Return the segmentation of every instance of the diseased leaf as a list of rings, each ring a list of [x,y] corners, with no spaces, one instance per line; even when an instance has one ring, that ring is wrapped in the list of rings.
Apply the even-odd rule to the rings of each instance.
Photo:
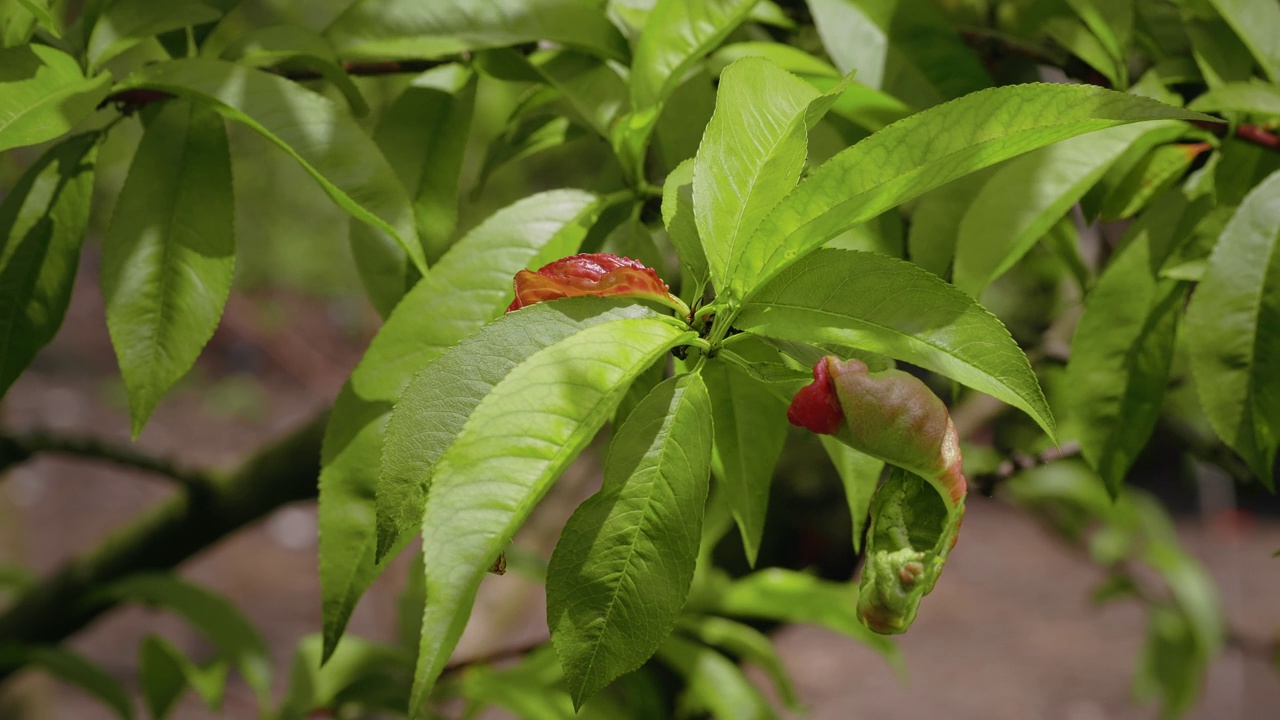
[[[767,387],[728,363],[714,361],[705,365],[702,372],[710,393],[714,422],[713,471],[723,489],[740,532],[748,563],[754,565],[762,538],[774,470],[782,451],[787,432],[786,403]]]
[[[121,682],[109,674],[101,667],[78,654],[59,646],[22,647],[10,644],[0,649],[0,667],[11,670],[26,665],[35,666],[57,679],[79,688],[98,699],[112,711],[116,717],[129,720],[135,717],[132,698]]]
[[[425,3],[418,0],[356,0],[324,31],[344,58],[399,59],[430,58],[488,48],[501,47],[545,40],[580,49],[608,59],[624,61],[629,57],[626,40],[608,20],[597,4],[588,0],[434,0]]]
[[[1030,84],[984,90],[909,117],[883,129],[820,166],[768,214],[744,249],[736,278],[750,279],[750,287],[759,287],[792,262],[844,230],[955,178],[1063,139],[1125,123],[1174,118],[1207,119],[1203,116],[1139,97],[1084,85]],[[745,296],[748,288],[739,286],[731,294]]]
[[[56,334],[68,306],[89,216],[98,134],[92,133],[71,137],[50,149],[26,170],[0,203],[0,398],[36,355]]]
[[[156,3],[151,0],[117,0],[105,4],[105,9],[94,24],[88,44],[87,53],[91,70],[99,68],[109,60],[142,41],[168,31],[218,20],[223,13],[218,8],[197,0],[168,0],[162,3]]]
[[[841,480],[850,512],[852,528],[852,542],[855,552],[861,552],[864,536],[870,520],[870,510],[872,498],[876,492],[885,462],[857,450],[829,435],[820,435],[819,438]]]
[[[1251,0],[1208,0],[1231,27],[1247,47],[1272,83],[1280,83],[1280,5],[1271,2]]]
[[[930,273],[911,264],[874,253],[821,248],[795,264],[753,294],[734,323],[737,328],[768,337],[812,343],[831,343],[869,350],[929,369],[1011,404],[1029,414],[1052,439],[1056,435],[1053,418],[1028,361],[1001,323],[972,299]]]
[[[1115,127],[1072,138],[1019,157],[997,170],[974,199],[961,222],[957,239],[953,280],[956,286],[977,298],[986,286],[1013,266],[1093,186],[1128,147],[1143,135],[1161,129],[1156,123]]]
[[[567,522],[549,564],[547,574],[548,625],[576,707],[618,677],[643,665],[671,632],[687,597],[696,561],[711,464],[711,408],[707,388],[698,374],[686,374],[666,380],[653,389],[628,416],[610,444],[601,491],[581,504]]]
[[[415,372],[502,313],[511,296],[511,276],[520,269],[576,250],[599,209],[596,197],[580,191],[562,190],[534,195],[494,214],[459,242],[405,298],[390,315],[340,393],[330,416],[323,447],[319,502],[320,566],[323,605],[324,657],[332,653],[356,602],[385,566],[389,552],[417,532],[421,512],[408,520],[413,532],[404,535],[387,529],[379,562],[375,561],[376,535],[375,525],[376,491],[386,426],[391,410]]]
[[[132,432],[135,439],[168,389],[189,370],[218,325],[231,286],[235,263],[234,205],[229,146],[222,118],[202,104],[180,100],[166,103],[147,126],[114,209],[104,243],[100,277],[106,309],[107,323],[129,397]]]
[[[38,144],[61,136],[90,115],[107,94],[111,83],[110,75],[85,78],[76,60],[60,50],[44,45],[21,45],[0,50],[0,152],[15,147]]]
[[[427,595],[419,657],[410,709],[420,715],[424,702],[460,637],[481,579],[550,486],[609,417],[632,379],[669,349],[695,336],[669,320],[639,317],[597,325],[535,353],[517,365],[484,396],[433,469],[430,492],[422,521]],[[522,324],[525,311],[510,314],[514,325]],[[490,360],[472,355],[472,365]]]
[[[1204,411],[1218,436],[1241,455],[1265,486],[1273,487],[1273,468],[1280,437],[1280,249],[1280,172],[1275,172],[1252,190],[1245,198],[1213,249],[1205,275],[1193,294],[1187,310],[1187,328],[1192,373]]]
[[[741,668],[716,650],[674,634],[663,643],[658,652],[659,658],[684,678],[686,687],[683,705],[687,714],[696,715],[698,710],[707,710],[714,717],[723,719],[762,720],[777,717],[766,700],[744,674]]]
[[[229,119],[243,123],[272,142],[298,161],[344,211],[376,229],[379,243],[399,245],[419,272],[426,273],[425,255],[416,234],[413,211],[408,197],[389,164],[370,137],[332,102],[284,78],[231,63],[203,58],[190,58],[147,66],[117,85],[116,90],[143,88],[170,93],[204,103]]]

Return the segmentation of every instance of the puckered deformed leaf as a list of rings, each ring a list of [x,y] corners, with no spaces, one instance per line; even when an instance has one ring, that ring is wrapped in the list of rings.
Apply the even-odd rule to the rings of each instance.
[[[77,61],[66,53],[45,45],[21,45],[0,50],[0,152],[15,147],[37,144],[60,136],[89,116],[107,93],[111,83],[109,74],[86,79]]]
[[[422,523],[427,597],[411,710],[417,714],[462,634],[480,580],[551,485],[609,417],[632,379],[672,347],[695,336],[679,323],[656,318],[636,318],[597,325],[531,355],[502,378],[474,408],[458,436],[435,464]],[[503,319],[520,326],[525,314],[542,304]],[[472,365],[490,361],[484,356],[472,356]]]
[[[567,297],[589,296],[600,297],[625,297],[651,301],[669,306],[688,316],[689,310],[678,299],[671,295],[666,285],[654,270],[633,259],[605,253],[591,253],[562,258],[533,271],[523,270],[516,274],[514,280],[514,299],[507,311],[515,310],[543,301]]]
[[[70,138],[52,148],[27,169],[0,204],[0,398],[38,352],[56,334],[67,309],[89,216],[98,134],[86,134]]]
[[[599,210],[597,196],[579,191],[561,190],[538,194],[499,211],[472,231],[417,284],[388,318],[337,399],[328,424],[323,448],[319,507],[321,584],[326,658],[333,651],[354,605],[384,566],[389,551],[417,531],[421,517],[410,512],[403,529],[389,521],[390,511],[384,509],[383,551],[375,557],[375,525],[376,489],[386,425],[393,405],[416,372],[502,313],[511,293],[511,277],[517,270],[575,251]]]
[[[148,125],[114,209],[104,244],[100,278],[106,307],[107,324],[129,395],[132,433],[136,437],[167,390],[189,370],[218,325],[231,285],[235,266],[234,207],[229,145],[222,118],[203,105],[184,100],[168,102]]]
[[[1194,292],[1187,311],[1187,329],[1192,371],[1204,411],[1217,434],[1246,460],[1261,481],[1272,488],[1274,460],[1280,443],[1280,172],[1271,175],[1248,194],[1216,243],[1203,279]]]
[[[228,118],[248,126],[294,157],[336,203],[355,218],[375,228],[378,242],[398,245],[419,272],[426,273],[425,255],[416,233],[413,211],[405,190],[377,146],[352,119],[329,100],[282,77],[227,62],[200,58],[189,58],[147,66],[117,85],[116,90],[144,88],[170,93],[206,104]]]
[[[686,600],[697,555],[711,463],[711,405],[705,384],[698,374],[686,374],[659,383],[627,417],[614,438],[605,464],[602,490],[579,506],[566,524],[547,570],[548,626],[577,707],[611,681],[645,663],[671,631]]]
[[[955,178],[1060,140],[1125,123],[1164,119],[1204,119],[1208,118],[1144,98],[1090,86],[1053,84],[1028,84],[980,91],[898,121],[824,163],[778,204],[762,222],[742,252],[737,278],[750,279],[753,288],[766,282],[792,262],[844,230]],[[736,288],[741,295],[748,288]]]
[[[822,249],[802,259],[754,293],[734,323],[740,329],[776,339],[843,345],[868,350],[928,368],[1024,410],[1053,438],[1054,420],[1028,361],[1001,323],[971,298],[930,273],[904,261],[868,252]]]
[[[613,60],[627,60],[628,54],[626,39],[608,20],[597,4],[588,0],[440,0],[357,0],[324,31],[344,58],[409,59],[440,56],[487,48],[502,47],[545,40],[584,50]]]

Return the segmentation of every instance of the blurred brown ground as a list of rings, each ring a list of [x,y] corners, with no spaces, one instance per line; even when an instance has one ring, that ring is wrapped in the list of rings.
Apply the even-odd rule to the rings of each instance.
[[[775,636],[812,718],[907,718],[1101,720],[1157,717],[1155,709],[1133,705],[1130,678],[1145,624],[1139,607],[1121,602],[1099,609],[1090,605],[1087,592],[1102,578],[1098,570],[1016,511],[998,502],[974,497],[953,561],[912,631],[901,640],[909,675],[904,685],[871,651],[817,627],[786,627]],[[233,297],[227,316],[196,371],[157,411],[138,445],[193,466],[234,463],[266,440],[302,423],[331,401],[367,340],[368,319],[359,303],[323,302],[285,295]],[[0,486],[0,562],[21,562],[42,575],[92,546],[171,493],[164,480],[96,463],[47,457],[15,468]],[[295,642],[320,628],[313,502],[282,509],[182,566],[182,574],[229,596],[269,638],[279,694]],[[85,267],[61,334],[9,393],[2,407],[5,430],[50,429],[127,442],[127,414],[92,267]],[[1263,641],[1280,630],[1280,561],[1270,557],[1280,546],[1280,520],[1264,518],[1224,530],[1181,520],[1178,531],[1186,547],[1202,559],[1219,583],[1233,630]],[[526,644],[546,634],[541,587],[510,574],[487,581],[459,654],[474,655]],[[1194,719],[1257,720],[1280,718],[1280,675],[1261,658],[1229,647],[1215,664]],[[168,615],[133,608],[114,611],[75,638],[72,645],[134,688],[138,640],[146,633],[160,633],[198,656],[204,647],[198,635]],[[548,552],[565,517],[588,492],[596,472],[589,461],[570,471],[522,534],[521,544]],[[80,692],[29,673],[18,681],[35,699],[25,717],[92,720],[110,715]],[[395,634],[395,600],[407,565],[403,557],[361,602],[348,631],[389,641]],[[236,680],[221,718],[254,717],[253,695]],[[210,716],[189,696],[174,717]]]

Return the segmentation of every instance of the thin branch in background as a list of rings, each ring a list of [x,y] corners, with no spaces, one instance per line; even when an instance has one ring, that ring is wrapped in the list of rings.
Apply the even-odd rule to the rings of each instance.
[[[61,435],[41,430],[17,435],[0,435],[0,471],[42,454],[62,455],[110,462],[125,467],[164,476],[187,488],[203,488],[209,484],[210,476],[203,472],[185,468],[168,459],[154,456],[128,446],[115,445],[97,438]]]

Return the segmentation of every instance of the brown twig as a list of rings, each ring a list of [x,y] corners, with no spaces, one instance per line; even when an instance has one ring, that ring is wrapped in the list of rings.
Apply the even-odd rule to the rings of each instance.
[[[164,476],[184,486],[195,488],[207,485],[210,479],[205,473],[182,467],[170,460],[148,454],[127,446],[115,445],[97,438],[61,435],[43,431],[34,431],[18,435],[0,436],[0,471],[41,454],[55,454],[107,461],[122,466]]]

